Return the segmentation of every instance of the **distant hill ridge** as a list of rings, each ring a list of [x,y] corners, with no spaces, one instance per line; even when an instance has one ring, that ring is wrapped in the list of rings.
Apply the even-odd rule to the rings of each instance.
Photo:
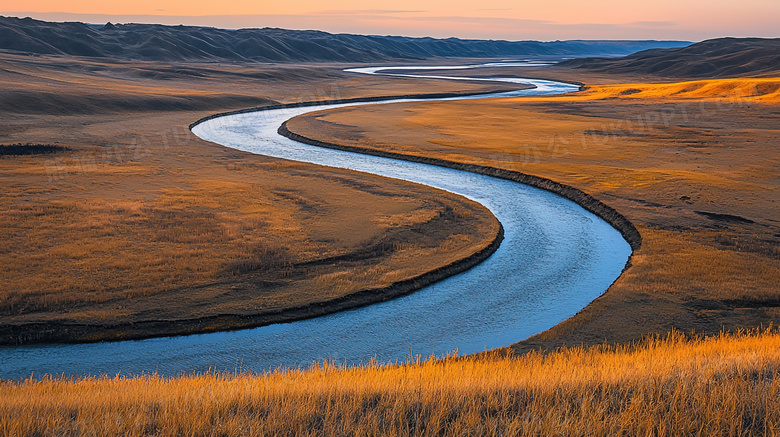
[[[754,76],[771,76],[780,74],[780,38],[773,39],[753,38],[720,38],[705,41],[682,48],[652,49],[643,51],[621,58],[585,58],[566,61],[558,65],[586,69],[592,71],[622,74],[647,74],[666,77],[715,78]]]
[[[151,24],[110,24],[97,26],[74,22],[60,23],[0,16],[0,50],[39,54],[64,55],[152,61],[248,61],[271,62],[367,62],[399,59],[419,59],[435,57],[464,57],[487,58],[519,56],[620,56],[649,48],[686,46],[691,43],[682,41],[592,41],[580,40],[545,42],[531,41],[469,40],[453,38],[444,39],[334,34],[318,31],[303,31],[268,28],[231,30],[206,27],[155,25]]]

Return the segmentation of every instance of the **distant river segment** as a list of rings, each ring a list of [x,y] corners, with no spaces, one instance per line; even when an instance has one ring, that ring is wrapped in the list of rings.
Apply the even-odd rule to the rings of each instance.
[[[8,379],[47,374],[72,376],[158,373],[171,376],[192,372],[250,370],[258,372],[279,367],[308,366],[315,361],[330,360],[351,364],[365,363],[374,357],[381,362],[403,361],[412,354],[471,353],[508,345],[545,330],[574,315],[606,290],[622,271],[632,249],[615,228],[573,202],[555,194],[515,182],[453,169],[305,145],[276,134],[282,122],[306,112],[367,103],[352,103],[254,111],[208,119],[192,128],[199,137],[228,147],[274,157],[360,171],[414,182],[457,193],[488,207],[504,226],[504,240],[496,252],[480,265],[400,298],[312,319],[238,331],[132,341],[70,345],[38,345],[0,348],[0,378]],[[576,91],[578,86],[558,82],[511,78],[489,78],[494,81],[530,84],[537,88],[506,93],[458,98],[462,99],[555,94]],[[377,68],[352,70],[357,73],[378,73]],[[383,104],[410,100],[393,100],[369,104]]]

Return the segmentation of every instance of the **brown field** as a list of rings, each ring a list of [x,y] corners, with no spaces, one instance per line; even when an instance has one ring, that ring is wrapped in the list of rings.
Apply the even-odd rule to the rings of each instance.
[[[479,205],[456,196],[416,185],[350,172],[264,158],[203,142],[188,132],[187,124],[216,112],[271,103],[398,94],[400,89],[423,93],[463,90],[463,84],[414,84],[410,81],[342,75],[336,67],[214,65],[105,62],[3,55],[0,59],[0,114],[0,144],[31,143],[54,144],[71,149],[57,154],[0,157],[0,219],[3,235],[0,252],[0,341],[13,342],[111,339],[234,328],[248,324],[233,317],[269,313],[350,295],[358,291],[382,288],[468,257],[493,242],[499,226],[493,215]],[[182,321],[204,318],[209,321],[185,326]],[[468,84],[467,90],[488,89]]]
[[[447,81],[432,82],[408,78],[389,78],[342,73],[342,69],[351,66],[336,64],[282,64],[174,63],[112,60],[50,56],[24,56],[0,52],[0,76],[4,82],[0,93],[0,110],[9,114],[61,115],[119,113],[155,111],[207,110],[211,112],[239,109],[271,103],[287,103],[360,97],[393,96],[401,94],[452,92],[483,92],[508,88],[484,83],[454,83]]]
[[[307,369],[259,375],[244,374],[202,375],[167,379],[155,376],[72,380],[50,379],[0,383],[0,432],[7,436],[44,435],[75,436],[172,436],[349,435],[374,436],[397,435],[444,436],[480,435],[491,436],[651,435],[656,436],[777,436],[780,430],[780,335],[776,330],[729,336],[687,339],[677,333],[632,345],[566,349],[548,354],[534,352],[521,356],[493,353],[477,357],[428,361],[416,359],[405,365],[341,368],[329,362]]]
[[[779,253],[780,219],[777,214],[780,134],[778,91],[780,79],[745,79],[652,84],[598,85],[615,82],[611,81],[589,82],[587,91],[560,97],[499,99],[472,101],[398,104],[328,111],[297,118],[288,123],[289,130],[308,138],[365,148],[503,168],[545,177],[583,190],[618,210],[638,227],[645,241],[632,258],[632,265],[603,296],[573,318],[514,347],[518,350],[572,345],[627,342],[674,329],[708,333],[780,323],[780,282]],[[597,75],[578,76],[571,70],[569,80],[597,80]],[[559,77],[567,77],[560,68],[551,71]]]

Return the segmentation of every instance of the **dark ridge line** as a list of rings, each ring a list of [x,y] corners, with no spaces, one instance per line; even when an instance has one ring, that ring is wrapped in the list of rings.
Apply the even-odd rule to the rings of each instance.
[[[71,151],[71,149],[64,146],[48,144],[16,143],[17,144],[0,145],[0,157],[26,156],[44,154],[51,154]]]
[[[422,60],[434,58],[505,58],[572,57],[588,55],[608,56],[625,55],[649,48],[688,46],[688,41],[622,40],[517,41],[368,35],[348,34],[334,34],[322,31],[269,28],[228,29],[202,26],[176,26],[156,24],[107,24],[103,26],[76,22],[53,22],[22,18],[0,16],[0,49],[25,54],[76,56],[97,59],[164,61],[237,62],[316,62],[373,63],[392,60]]]
[[[750,224],[755,223],[755,221],[741,216],[729,214],[721,213],[709,212],[696,210],[693,212],[700,215],[712,220],[721,221],[729,223],[739,223]]]

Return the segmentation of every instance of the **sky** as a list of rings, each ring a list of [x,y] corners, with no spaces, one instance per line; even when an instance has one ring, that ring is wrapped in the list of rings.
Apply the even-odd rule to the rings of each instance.
[[[200,25],[226,28],[277,27],[292,29],[313,29],[339,33],[519,40],[612,39],[667,39],[696,41],[723,36],[746,37],[780,37],[780,0],[534,0],[396,0],[392,2],[385,0],[286,0],[280,1],[258,0],[137,0],[119,2],[100,0],[4,0],[0,5],[0,15],[35,18],[52,21],[80,21],[97,24],[108,22]]]

